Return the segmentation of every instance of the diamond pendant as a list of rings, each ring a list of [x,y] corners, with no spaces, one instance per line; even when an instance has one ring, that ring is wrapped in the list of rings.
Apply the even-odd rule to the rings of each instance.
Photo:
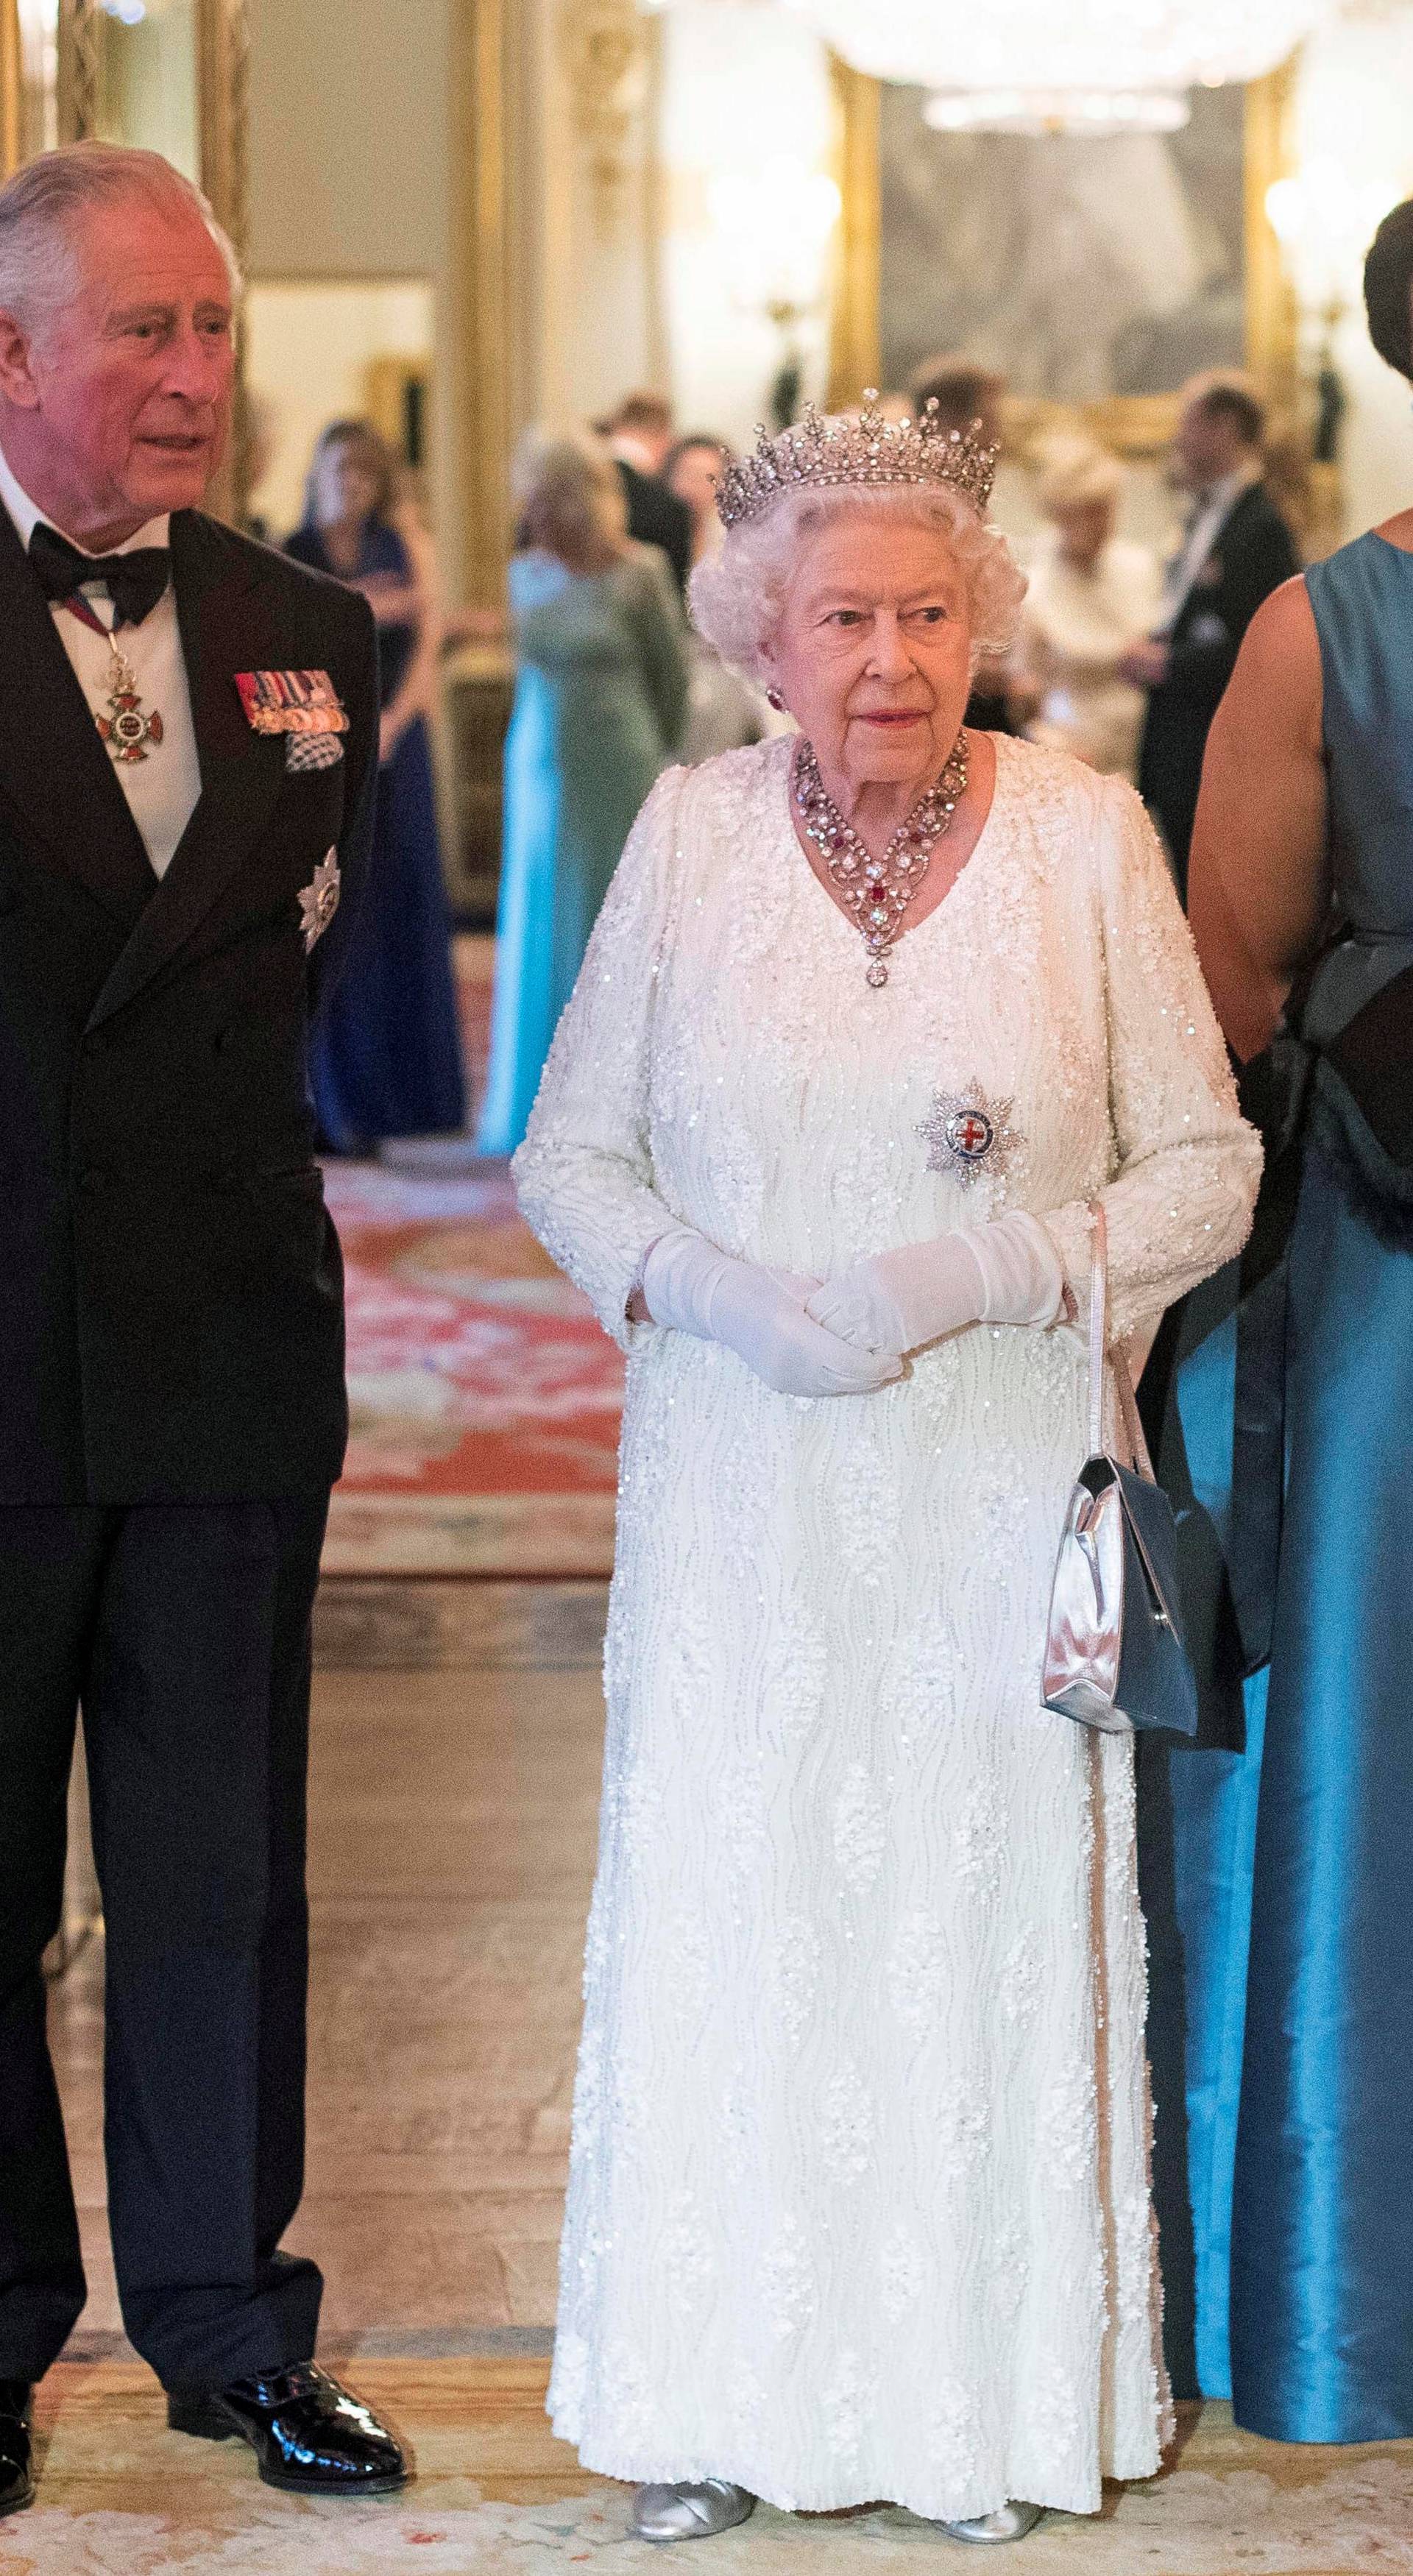
[[[924,792],[880,858],[872,855],[836,806],[824,783],[812,745],[802,738],[794,759],[792,792],[803,835],[821,855],[831,881],[843,897],[843,908],[863,935],[869,958],[865,976],[867,987],[880,990],[890,979],[885,952],[898,936],[906,910],[921,891],[936,843],[947,833],[968,781],[968,737],[962,728],[938,780]]]
[[[131,764],[148,758],[148,746],[162,743],[164,727],[159,711],[144,709],[132,666],[118,648],[110,632],[108,639],[111,658],[111,686],[107,699],[109,714],[95,716],[98,731],[115,763]]]

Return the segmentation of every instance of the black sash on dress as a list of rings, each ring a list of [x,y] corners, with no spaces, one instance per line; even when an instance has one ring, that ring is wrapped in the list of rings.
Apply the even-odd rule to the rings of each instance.
[[[1332,1168],[1354,1213],[1386,1244],[1413,1251],[1413,966],[1399,971],[1335,1036],[1315,1042],[1294,1030],[1282,1033],[1241,1075],[1242,1107],[1264,1135],[1266,1161],[1251,1234],[1242,1257],[1239,1289],[1229,1578],[1246,1675],[1270,1661],[1284,1493],[1286,1346],[1290,1246],[1307,1152],[1318,1151]]]

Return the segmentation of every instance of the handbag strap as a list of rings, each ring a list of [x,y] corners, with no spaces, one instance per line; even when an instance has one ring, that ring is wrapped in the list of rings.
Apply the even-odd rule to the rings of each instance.
[[[1091,1201],[1089,1211],[1092,1233],[1089,1348],[1089,1376],[1090,1398],[1088,1455],[1095,1458],[1103,1453],[1104,1369],[1108,1338],[1108,1271],[1106,1214],[1101,1201]]]
[[[1089,1362],[1090,1370],[1089,1454],[1094,1457],[1103,1453],[1103,1408],[1105,1360],[1107,1356],[1113,1373],[1121,1421],[1133,1463],[1148,1482],[1157,1483],[1126,1355],[1121,1349],[1108,1353],[1109,1311],[1107,1221],[1102,1201],[1091,1201],[1092,1247]]]

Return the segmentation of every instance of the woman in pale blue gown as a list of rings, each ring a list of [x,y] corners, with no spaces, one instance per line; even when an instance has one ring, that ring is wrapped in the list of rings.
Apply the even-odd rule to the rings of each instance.
[[[1263,1091],[1268,1169],[1243,1263],[1209,1281],[1169,1327],[1171,1374],[1161,1465],[1191,1543],[1189,1609],[1209,1613],[1207,1749],[1143,1752],[1145,1905],[1153,1943],[1152,2047],[1158,2103],[1155,2179],[1178,2392],[1231,2397],[1241,2426],[1282,2441],[1332,2443],[1413,2437],[1413,977],[1413,512],[1407,509],[1287,584],[1257,613],[1211,737],[1192,858],[1191,918],[1220,1019],[1247,1068],[1247,1106]],[[1413,200],[1380,227],[1365,276],[1372,333],[1382,356],[1413,382]]]
[[[505,754],[504,828],[490,1062],[477,1143],[485,1155],[511,1154],[523,1137],[556,1023],[574,985],[594,921],[637,811],[679,741],[687,710],[686,634],[670,571],[657,551],[628,541],[621,485],[608,452],[587,436],[534,434],[522,454],[518,473],[519,545],[508,578],[519,676]]]

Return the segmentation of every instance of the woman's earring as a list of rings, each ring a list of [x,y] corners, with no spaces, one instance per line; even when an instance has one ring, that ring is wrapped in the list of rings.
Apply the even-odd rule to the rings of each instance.
[[[765,691],[767,703],[775,711],[780,712],[784,710],[784,699],[778,689],[771,687]]]

